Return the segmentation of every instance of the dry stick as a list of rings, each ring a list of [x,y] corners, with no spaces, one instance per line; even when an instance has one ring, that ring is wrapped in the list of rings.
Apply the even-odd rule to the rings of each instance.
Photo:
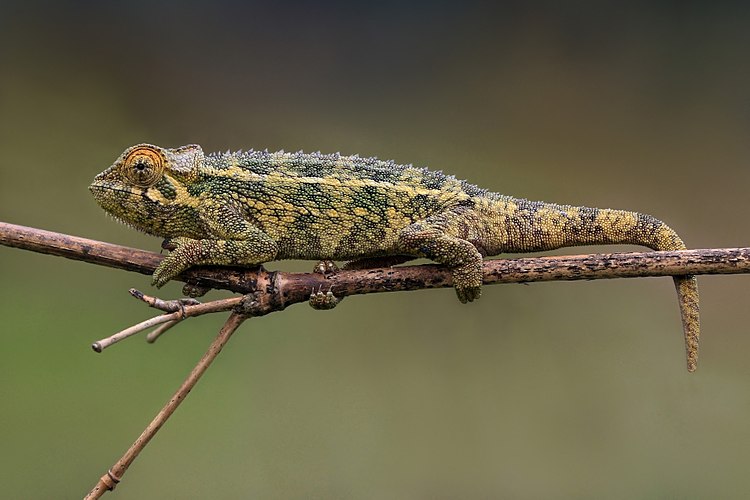
[[[167,314],[154,317],[134,325],[104,339],[97,341],[92,344],[92,348],[95,352],[100,353],[106,348],[122,340],[140,332],[160,324],[177,321],[181,319],[181,312],[174,312],[176,313]]]
[[[126,338],[157,325],[165,324],[169,327],[184,319],[205,314],[231,310],[242,302],[243,297],[234,297],[203,303],[197,303],[182,305],[180,301],[164,301],[155,297],[147,296],[136,290],[131,289],[130,293],[152,306],[165,310],[179,309],[174,312],[153,317],[93,343],[92,348],[95,352],[100,353],[106,348]],[[159,334],[167,330],[162,327]]]
[[[484,264],[484,284],[566,280],[603,279],[626,277],[666,276],[693,274],[735,274],[750,273],[750,248],[726,248],[693,250],[603,254],[487,260]],[[259,291],[258,282],[261,277],[271,275],[276,284],[279,297],[271,309],[279,310],[291,304],[308,301],[311,289],[330,289],[338,297],[358,294],[452,286],[450,271],[443,266],[422,265],[391,268],[341,271],[329,276],[313,273],[269,273],[262,269],[252,270],[222,267],[196,267],[181,273],[176,280],[217,289],[224,289],[245,294]],[[159,254],[83,238],[0,222],[0,244],[150,275],[164,257]]]
[[[185,398],[220,352],[231,336],[247,317],[241,313],[233,312],[228,319],[201,359],[178,390],[126,452],[99,480],[95,486],[84,499],[96,499],[101,497],[105,492],[114,488],[132,463],[148,443]]]
[[[174,320],[164,324],[150,332],[146,336],[146,341],[149,343],[154,343],[162,335],[167,331],[178,324],[181,320]]]

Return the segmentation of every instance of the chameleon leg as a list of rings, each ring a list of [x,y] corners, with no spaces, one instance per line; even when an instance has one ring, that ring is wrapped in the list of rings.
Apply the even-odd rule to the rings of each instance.
[[[475,246],[467,240],[451,236],[438,227],[430,227],[428,220],[422,223],[416,223],[404,229],[399,236],[399,250],[414,255],[426,257],[438,263],[446,265],[452,268],[454,288],[459,299],[462,303],[470,302],[480,297],[483,274],[482,269],[482,256]]]
[[[196,265],[241,265],[250,266],[273,260],[277,254],[277,245],[272,239],[260,231],[255,231],[248,239],[234,240],[193,239],[182,237],[175,238],[170,241],[177,247],[162,261],[154,272],[152,283],[155,287],[160,287],[189,267]]]

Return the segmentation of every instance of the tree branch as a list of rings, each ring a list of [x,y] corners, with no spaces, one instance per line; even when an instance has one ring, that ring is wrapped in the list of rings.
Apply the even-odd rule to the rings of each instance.
[[[250,312],[254,315],[262,315],[309,299],[311,290],[331,290],[338,297],[360,294],[447,287],[452,286],[450,270],[436,264],[399,267],[358,270],[343,270],[333,274],[269,272],[261,267],[254,269],[206,266],[192,268],[179,275],[176,280],[202,287],[228,290],[244,294],[255,293],[258,301]],[[597,254],[568,256],[550,256],[487,260],[484,264],[484,284],[568,280],[582,280],[695,274],[733,274],[750,273],[750,247],[694,250]],[[58,233],[0,222],[0,244],[4,245],[130,271],[150,275],[163,258],[160,254]]]

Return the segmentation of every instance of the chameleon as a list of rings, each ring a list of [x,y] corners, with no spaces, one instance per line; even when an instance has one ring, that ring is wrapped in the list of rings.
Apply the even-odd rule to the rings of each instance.
[[[687,248],[676,232],[653,216],[631,211],[556,204],[497,194],[440,171],[355,155],[256,150],[205,154],[198,144],[167,148],[142,143],[126,149],[111,166],[96,176],[89,188],[98,204],[117,220],[145,233],[167,239],[172,249],[153,273],[153,285],[160,287],[193,265],[226,265],[253,266],[270,261],[289,259],[348,261],[351,268],[378,267],[384,263],[392,265],[423,257],[450,268],[455,291],[460,302],[472,302],[481,296],[483,257],[509,253],[535,252],[579,245],[608,244],[636,244],[656,250],[679,250]],[[674,277],[680,307],[689,371],[696,370],[700,325],[697,281],[692,275]]]

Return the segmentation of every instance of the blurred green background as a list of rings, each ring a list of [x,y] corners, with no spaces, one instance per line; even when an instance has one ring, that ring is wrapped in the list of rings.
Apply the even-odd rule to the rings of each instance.
[[[86,190],[91,179],[131,144],[146,141],[168,146],[197,142],[207,151],[258,148],[355,153],[432,166],[502,193],[557,202],[632,209],[652,214],[671,224],[692,248],[750,246],[747,191],[750,180],[750,8],[741,2],[500,2],[496,6],[442,2],[257,3],[224,1],[209,3],[19,2],[0,3],[0,220],[154,250],[161,243],[106,218]],[[686,374],[677,305],[671,280],[665,278],[486,287],[480,302],[461,306],[450,289],[352,297],[333,312],[317,312],[303,305],[246,323],[195,390],[128,472],[112,498],[738,498],[750,496],[750,344],[747,276],[701,277],[704,337],[699,372]],[[96,356],[89,343],[154,314],[128,296],[129,286],[152,292],[146,276],[0,247],[0,496],[7,498],[74,498],[82,496],[134,440],[199,358],[225,318],[217,316],[190,320],[152,346],[134,338]],[[311,263],[281,262],[268,268],[307,271]],[[165,298],[178,297],[181,288],[174,283],[159,292]]]

